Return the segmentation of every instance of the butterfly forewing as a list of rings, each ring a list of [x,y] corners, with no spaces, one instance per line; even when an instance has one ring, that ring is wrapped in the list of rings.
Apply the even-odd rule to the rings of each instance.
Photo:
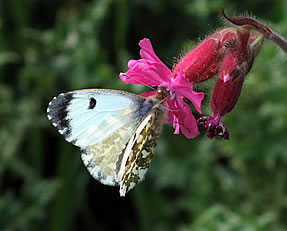
[[[58,129],[60,133],[64,135],[65,139],[69,142],[73,142],[74,145],[81,147],[85,147],[88,145],[97,143],[124,125],[132,122],[131,126],[137,127],[137,125],[144,115],[140,115],[140,108],[144,101],[144,99],[136,95],[120,91],[104,90],[85,90],[83,91],[75,91],[60,95],[51,101],[47,110],[48,112],[48,117]]]
[[[143,127],[141,124],[147,116],[152,114],[154,117],[153,108],[159,103],[130,93],[120,91],[95,89],[93,90],[74,91],[65,94],[61,94],[50,102],[47,111],[49,120],[51,120],[53,124],[65,138],[68,141],[81,148],[82,152],[82,160],[92,176],[103,184],[112,185],[117,185],[122,183],[122,178],[116,177],[116,173],[121,165],[122,154],[127,147],[131,139],[135,135],[138,128]],[[127,189],[129,191],[130,185]]]

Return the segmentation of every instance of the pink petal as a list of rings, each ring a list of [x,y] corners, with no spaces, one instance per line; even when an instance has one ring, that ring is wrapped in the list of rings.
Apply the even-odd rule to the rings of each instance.
[[[167,71],[164,65],[163,67],[161,64],[143,59],[139,59],[141,60],[130,60],[128,64],[129,68],[128,72],[124,73],[128,76],[123,75],[125,74],[120,74],[120,78],[126,83],[140,84],[144,85],[157,86],[165,82],[169,79],[171,75],[171,71],[167,69]]]
[[[202,92],[197,92],[193,91],[193,84],[186,79],[183,71],[181,71],[172,81],[174,85],[174,91],[176,92],[176,96],[184,96],[184,97],[189,99],[195,107],[198,112],[201,113],[202,113],[201,108],[201,104],[204,97],[204,93]]]
[[[190,139],[195,137],[199,135],[199,133],[197,123],[188,105],[184,102],[183,101],[179,103],[174,100],[170,101],[169,99],[167,102],[168,106],[171,110],[169,113],[169,118],[172,119],[173,125],[173,126],[175,130],[174,134],[179,134],[179,128],[183,134],[188,138]],[[178,106],[181,105],[183,106]]]
[[[147,60],[159,63],[165,66],[165,65],[157,56],[154,51],[151,43],[149,39],[145,38],[139,42],[140,48],[141,46],[140,54],[142,58]],[[168,69],[167,66],[166,68]]]
[[[199,135],[198,127],[197,122],[192,113],[190,108],[189,107],[185,102],[184,105],[183,109],[176,113],[178,118],[181,131],[186,137],[190,139],[194,138]]]
[[[178,119],[174,114],[173,111],[177,110],[176,108],[175,101],[173,100],[168,100],[167,103],[167,105],[170,110],[168,113],[168,119],[167,123],[169,124],[172,123],[173,125],[174,130],[175,128],[174,134],[179,134],[180,132],[180,125]]]
[[[187,90],[182,88],[182,89],[179,90],[179,91],[182,95],[190,100],[196,109],[200,114],[202,114],[201,105],[202,101],[204,97],[204,93],[202,92],[196,92],[192,90]]]

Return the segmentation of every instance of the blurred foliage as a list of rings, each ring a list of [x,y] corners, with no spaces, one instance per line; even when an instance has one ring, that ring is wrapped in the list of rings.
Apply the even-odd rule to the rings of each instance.
[[[10,231],[19,230],[130,230],[223,231],[227,230],[246,231],[287,231],[287,188],[286,184],[287,154],[287,62],[286,55],[272,44],[266,42],[246,82],[239,102],[234,110],[223,119],[231,132],[231,141],[216,139],[210,140],[203,134],[193,140],[188,140],[181,135],[174,136],[171,126],[165,126],[151,167],[144,182],[140,184],[124,198],[119,197],[118,188],[104,186],[92,179],[81,162],[79,149],[66,142],[54,129],[46,118],[46,107],[51,98],[62,92],[85,88],[104,88],[119,89],[139,93],[145,90],[142,86],[125,85],[118,77],[118,73],[126,71],[128,59],[139,58],[138,41],[145,37],[150,38],[159,57],[170,66],[190,41],[194,44],[200,38],[220,27],[219,13],[221,7],[234,14],[250,12],[287,37],[287,2],[282,0],[256,0],[252,1],[204,0],[150,0],[146,1],[110,0],[86,1],[82,0],[48,1],[26,0],[0,1],[0,230]],[[208,102],[203,109],[205,115],[210,114]]]

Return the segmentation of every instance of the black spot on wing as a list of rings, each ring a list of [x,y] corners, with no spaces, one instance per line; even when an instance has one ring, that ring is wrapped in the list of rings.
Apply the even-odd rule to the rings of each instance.
[[[96,105],[97,102],[95,98],[91,97],[90,100],[88,109],[94,109]]]
[[[66,94],[60,95],[52,100],[49,105],[47,111],[49,120],[51,120],[54,126],[56,126],[60,133],[63,133],[64,136],[67,137],[71,134],[71,131],[70,122],[68,118],[68,112],[69,114],[68,108],[70,104],[73,99],[73,93],[68,93]]]

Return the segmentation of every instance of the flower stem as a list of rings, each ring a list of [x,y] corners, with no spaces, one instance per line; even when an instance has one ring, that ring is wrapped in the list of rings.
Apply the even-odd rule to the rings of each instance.
[[[272,41],[278,45],[286,54],[287,52],[287,40],[277,33],[273,31],[268,27],[262,23],[255,19],[250,17],[239,16],[235,17],[232,18],[227,16],[223,8],[222,8],[221,12],[223,17],[230,22],[235,25],[240,26],[247,26],[252,28],[258,31],[263,34],[265,38]]]

